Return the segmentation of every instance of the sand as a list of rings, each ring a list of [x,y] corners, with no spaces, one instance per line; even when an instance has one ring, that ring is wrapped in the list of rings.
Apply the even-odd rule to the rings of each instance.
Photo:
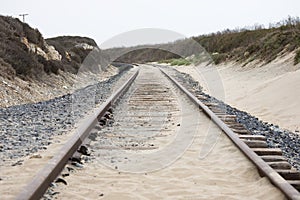
[[[208,93],[212,93],[207,85],[213,85],[219,77],[213,77],[209,84],[204,80],[203,76],[210,74],[214,71],[217,71],[222,82],[225,102],[234,107],[248,112],[265,121],[278,125],[282,128],[292,131],[300,131],[300,103],[299,99],[300,93],[300,64],[293,66],[293,54],[289,54],[282,57],[280,57],[268,64],[261,66],[262,63],[253,62],[245,66],[241,64],[231,62],[229,63],[218,65],[214,70],[212,67],[198,66],[180,66],[174,67],[180,71],[191,74],[194,79],[198,80]]]
[[[180,100],[180,107],[185,110],[180,123],[188,125],[188,129],[184,128],[179,130],[187,133],[192,131],[196,131],[193,142],[176,161],[165,167],[154,171],[143,173],[138,173],[120,172],[117,170],[109,168],[95,161],[91,163],[86,164],[84,168],[66,178],[68,186],[61,184],[54,190],[58,192],[57,199],[154,199],[284,199],[283,194],[269,182],[267,178],[261,178],[258,174],[256,168],[232,143],[204,114],[200,112],[195,112],[196,107],[189,100],[182,96]],[[206,137],[208,133],[211,137]]]
[[[22,165],[18,165],[13,167],[11,166],[11,162],[7,162],[3,164],[0,168],[0,178],[2,179],[0,182],[0,199],[15,199],[17,195],[21,192],[22,188],[26,186],[26,184],[30,182],[38,171],[42,170],[44,166],[46,166],[47,162],[54,156],[56,152],[58,152],[68,137],[75,133],[71,132],[65,135],[57,136],[53,139],[53,143],[49,145],[47,150],[40,151],[32,155],[12,161],[12,162],[16,162],[18,160],[23,160]]]

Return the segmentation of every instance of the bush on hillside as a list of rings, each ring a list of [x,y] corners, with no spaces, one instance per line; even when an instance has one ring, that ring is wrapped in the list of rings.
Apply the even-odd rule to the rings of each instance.
[[[294,63],[295,65],[299,63],[300,63],[300,50],[299,48],[296,52],[296,54],[294,58]]]

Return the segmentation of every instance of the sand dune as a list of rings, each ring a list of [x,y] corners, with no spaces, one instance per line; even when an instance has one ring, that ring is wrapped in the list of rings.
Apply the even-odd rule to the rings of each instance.
[[[218,65],[216,69],[222,82],[225,94],[225,102],[242,110],[247,111],[265,121],[276,124],[291,131],[300,130],[300,101],[298,101],[300,94],[300,69],[300,64],[293,66],[293,54],[289,54],[263,66],[259,63],[251,63],[246,66],[242,66],[241,64],[233,63]],[[186,67],[181,66],[175,68],[179,70],[190,74],[202,84],[210,94],[207,82],[203,77],[212,72],[212,67],[199,66],[195,67],[188,66]],[[212,84],[216,80],[211,79]]]

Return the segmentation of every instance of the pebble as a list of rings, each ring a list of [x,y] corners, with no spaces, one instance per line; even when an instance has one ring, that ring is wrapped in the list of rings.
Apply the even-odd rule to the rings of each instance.
[[[35,154],[29,157],[30,159],[37,158],[41,158],[43,157],[39,154]]]
[[[76,167],[79,168],[83,168],[84,166],[84,165],[77,162],[72,162],[71,164]]]
[[[66,177],[71,175],[68,173],[64,173],[63,172],[62,177]]]
[[[68,166],[66,167],[69,172],[75,171],[74,170],[74,168]]]
[[[67,182],[62,178],[57,178],[55,181],[55,183],[62,183],[66,185],[67,185]]]
[[[22,165],[23,163],[22,164],[23,160],[20,160],[16,162],[11,165],[12,166]]]
[[[86,146],[82,145],[81,145],[78,151],[80,153],[87,156],[90,156],[90,152],[89,154],[88,149]]]

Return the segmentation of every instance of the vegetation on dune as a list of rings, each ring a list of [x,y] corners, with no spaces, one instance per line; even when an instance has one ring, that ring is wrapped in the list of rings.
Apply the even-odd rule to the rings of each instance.
[[[124,47],[107,49],[103,50],[104,53],[110,55],[111,59],[118,62],[133,63],[138,63],[155,62],[165,60],[183,58],[187,57],[196,53],[203,52],[203,49],[198,43],[191,39],[183,39],[175,42],[160,44],[146,45],[142,45],[131,47]]]
[[[179,58],[181,57],[171,52],[166,51],[158,48],[149,48],[148,46],[142,47],[142,46],[136,49],[126,48],[117,48],[106,50],[104,50],[106,54],[110,55],[113,59],[115,53],[118,54],[114,57],[116,57],[115,61],[119,62],[130,63],[142,63],[153,62],[158,60],[158,58],[162,58],[163,60],[167,60],[173,58]],[[117,55],[122,55],[120,56]]]
[[[215,33],[208,35],[197,36],[192,38],[200,43],[207,51],[213,55],[212,57],[216,64],[228,60],[244,61],[258,59],[267,62],[274,60],[279,54],[286,52],[292,52],[300,47],[300,22],[299,18],[294,18],[290,17],[274,25],[270,25],[269,29],[266,29],[261,26],[256,26],[252,28],[252,30],[243,29],[231,30],[226,30],[222,32]],[[300,61],[295,60],[295,64]]]
[[[10,66],[14,69],[17,75],[27,75],[33,72],[34,69],[37,69],[37,71],[42,70],[42,67],[38,61],[30,51],[29,53],[25,44],[21,42],[21,37],[28,35],[27,41],[40,46],[44,50],[46,49],[42,40],[42,36],[37,30],[33,29],[26,24],[21,22],[20,20],[9,17],[0,16],[0,56],[3,60],[3,64],[6,63],[5,65]]]
[[[296,54],[294,59],[294,63],[295,65],[299,63],[300,63],[300,49],[296,51]]]
[[[58,36],[60,37],[49,38],[45,40],[48,44],[54,46],[57,51],[59,52],[62,57],[62,63],[64,67],[64,71],[67,71],[75,74],[77,72],[84,60],[92,50],[90,49],[85,49],[82,47],[78,46],[78,44],[87,44],[94,47],[98,47],[96,43],[93,39],[85,37],[73,36]]]
[[[278,56],[284,53],[296,51],[294,62],[296,64],[300,62],[300,19],[297,17],[288,17],[287,19],[275,24],[270,24],[269,28],[265,28],[261,25],[256,25],[249,28],[230,30],[226,30],[219,32],[206,35],[202,35],[173,42],[173,43],[164,44],[139,46],[139,50],[130,52],[117,59],[121,62],[142,62],[162,61],[171,63],[173,61],[181,57],[185,58],[192,55],[196,47],[187,46],[192,40],[195,41],[203,47],[208,52],[212,59],[217,64],[226,61],[234,61],[246,63],[256,59],[267,63],[273,60]],[[157,51],[157,49],[165,49],[172,46],[172,49],[180,53],[172,53],[165,51]],[[121,51],[131,50],[133,47],[127,48],[119,48],[114,50]],[[197,62],[195,59],[191,63]],[[108,52],[113,50],[107,50]]]
[[[177,58],[179,59],[174,58],[173,59],[163,60],[159,61],[159,63],[168,63],[172,66],[178,66],[185,65],[185,66],[193,64],[191,63],[192,62],[188,60],[183,58]]]

